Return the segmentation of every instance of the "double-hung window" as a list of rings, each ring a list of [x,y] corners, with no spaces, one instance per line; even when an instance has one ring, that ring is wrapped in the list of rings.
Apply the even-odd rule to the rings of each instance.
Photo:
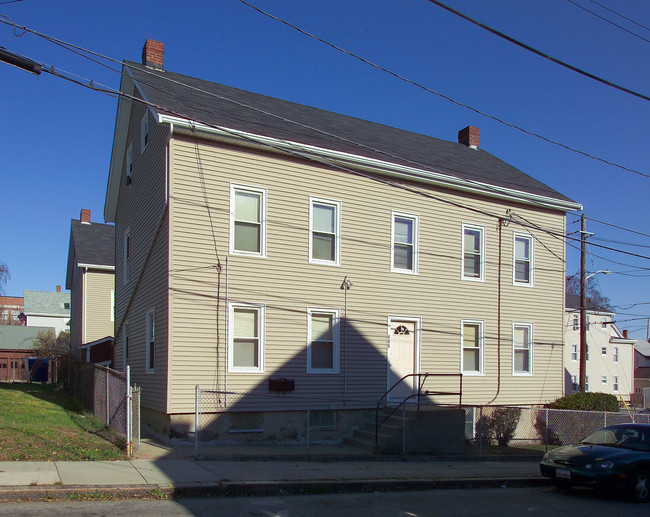
[[[233,303],[230,307],[230,330],[229,357],[229,370],[235,372],[264,372],[263,360],[264,354],[264,341],[265,309],[263,305]]]
[[[578,346],[577,344],[573,344],[572,346],[571,344],[571,359],[573,362],[577,362],[579,357],[578,354]]]
[[[607,377],[606,375],[602,375],[601,378],[601,383],[602,385],[606,385],[607,383]]]
[[[513,375],[533,375],[533,325],[530,323],[513,323]]]
[[[230,253],[235,254],[264,257],[266,253],[266,189],[235,185],[231,185],[230,208]]]
[[[155,313],[155,309],[150,309],[146,314],[146,349],[145,356],[146,364],[145,373],[154,373],[155,361],[155,348],[156,336]]]
[[[579,388],[577,377],[576,375],[571,375],[571,388],[572,392],[578,392]]]
[[[311,197],[310,200],[310,230],[309,242],[310,262],[313,263],[336,265],[340,265],[340,238],[341,216],[341,203],[337,201],[331,201]]]
[[[461,370],[464,375],[479,375],[483,374],[484,354],[484,323],[481,321],[466,321],[465,319],[462,323],[462,332],[461,339],[462,343]]]
[[[307,373],[339,373],[339,366],[340,362],[339,357],[339,310],[308,308],[308,327],[307,368]]]
[[[613,390],[614,392],[618,392],[619,390],[619,377],[617,376],[613,376]]]
[[[605,345],[604,344],[601,348],[601,355],[603,356],[607,356],[607,346]]]
[[[573,314],[572,317],[572,330],[575,331],[579,331],[580,329],[580,318],[579,314]]]
[[[533,236],[526,234],[514,233],[514,261],[513,280],[515,285],[520,285],[533,286]]]
[[[393,212],[392,221],[392,242],[391,271],[395,272],[417,274],[418,270],[418,244],[419,216]]]
[[[462,264],[462,278],[466,280],[485,281],[485,227],[463,224],[463,242],[462,251],[463,255]]]
[[[619,347],[613,347],[613,361],[614,363],[618,363],[619,361]]]

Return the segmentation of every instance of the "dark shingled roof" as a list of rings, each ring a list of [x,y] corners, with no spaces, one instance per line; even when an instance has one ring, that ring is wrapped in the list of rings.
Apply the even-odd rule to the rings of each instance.
[[[83,264],[110,266],[114,266],[115,262],[114,243],[114,226],[109,224],[93,223],[88,224],[82,223],[78,220],[72,220],[71,229],[71,239],[74,244],[74,248],[78,263]]]
[[[580,295],[565,294],[565,307],[569,309],[580,309]],[[591,311],[598,312],[612,313],[613,311],[609,309],[601,307],[596,304],[587,297],[586,304],[586,309]]]
[[[137,63],[127,62],[126,66],[131,70],[136,81],[150,102],[165,109],[157,109],[158,113],[178,116],[203,123],[318,147],[445,174],[459,179],[479,182],[563,201],[572,201],[558,192],[483,150],[472,149],[465,145],[435,138],[246,91],[167,71],[152,71]]]

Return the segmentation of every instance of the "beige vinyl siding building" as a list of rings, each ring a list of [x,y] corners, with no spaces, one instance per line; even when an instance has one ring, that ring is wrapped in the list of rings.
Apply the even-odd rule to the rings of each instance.
[[[634,383],[634,348],[635,340],[626,338],[613,321],[614,313],[592,308],[587,310],[587,338],[586,391],[612,394],[629,402],[631,394],[635,392]],[[565,375],[565,386],[564,391],[567,395],[579,391],[580,357],[579,297],[567,295],[567,308],[565,312],[565,344],[564,353]]]
[[[564,244],[554,236],[565,234],[565,212],[581,206],[480,150],[476,128],[469,128],[470,140],[460,134],[458,145],[200,81],[201,88],[219,88],[243,104],[260,103],[251,120],[235,110],[218,123],[228,104],[214,108],[215,99],[188,99],[186,108],[204,106],[193,123],[178,117],[178,96],[154,98],[170,86],[170,73],[128,63],[123,76],[123,91],[149,101],[149,106],[120,99],[105,211],[106,221],[115,221],[116,265],[116,367],[130,365],[133,381],[142,386],[143,418],[159,430],[192,430],[196,387],[244,394],[239,406],[268,411],[290,408],[292,397],[328,397],[350,407],[371,407],[402,375],[418,373],[453,374],[457,377],[430,378],[425,390],[458,392],[461,373],[463,404],[540,404],[561,396],[563,390]],[[393,163],[383,154],[360,156],[327,139],[327,132],[292,136],[301,143],[299,156],[277,119],[263,121],[278,135],[257,134],[256,119],[271,109],[310,121],[309,126],[337,124],[357,140],[365,138],[379,148],[401,139],[414,160],[428,160],[429,146],[456,171],[467,166],[459,176],[436,168],[423,173],[407,162]],[[269,394],[269,379],[293,380],[296,389],[263,406],[245,394]],[[404,382],[392,393],[393,403],[414,392]],[[430,396],[437,403],[458,403],[458,397]],[[176,82],[198,80],[173,74]],[[166,88],[146,86],[159,79]]]
[[[71,308],[70,322],[71,344],[74,350],[81,350],[90,344],[100,341],[111,341],[114,331],[115,271],[114,259],[115,237],[113,225],[90,222],[91,214],[90,210],[82,209],[79,220],[72,220],[67,267],[66,288],[70,290]],[[106,343],[101,346],[111,347],[111,343]]]

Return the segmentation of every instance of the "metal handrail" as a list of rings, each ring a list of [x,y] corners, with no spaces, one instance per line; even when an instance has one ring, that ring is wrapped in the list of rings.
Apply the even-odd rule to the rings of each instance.
[[[413,373],[404,376],[390,387],[380,398],[375,409],[375,448],[378,444],[378,438],[379,428],[409,400],[414,397],[417,397],[417,407],[418,413],[420,408],[420,395],[459,395],[459,407],[462,407],[462,373],[454,374],[450,374]],[[379,423],[379,410],[383,401],[396,386],[409,377],[418,377],[418,387],[417,392],[412,394],[405,398]],[[429,377],[459,377],[459,392],[450,392],[422,390],[423,385]]]

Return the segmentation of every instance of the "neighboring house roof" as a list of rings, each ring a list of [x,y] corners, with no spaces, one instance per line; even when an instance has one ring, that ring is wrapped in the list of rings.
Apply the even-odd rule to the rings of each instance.
[[[635,347],[635,351],[646,357],[650,357],[650,342],[649,342],[645,340],[637,340],[634,347]]]
[[[32,350],[34,347],[34,341],[40,332],[54,332],[54,328],[50,327],[40,327],[36,326],[32,327],[13,325],[2,325],[0,328],[0,350]]]
[[[62,316],[60,317],[70,316],[70,293],[34,291],[24,290],[24,297],[25,301],[24,308],[25,315],[54,316]]]
[[[580,295],[565,294],[565,308],[572,310],[580,310]],[[595,313],[614,314],[612,311],[595,304],[587,297],[586,310]]]
[[[324,155],[323,150],[338,154],[329,156],[338,163],[352,157],[374,160],[372,165],[388,174],[400,167],[404,177],[414,180],[430,181],[493,195],[501,194],[529,201],[535,199],[561,209],[571,210],[581,206],[551,188],[485,151],[464,145],[254,93],[167,71],[152,70],[133,62],[124,62],[123,88],[131,79],[142,97],[152,104],[151,109],[158,117],[158,122],[174,123],[174,128],[195,126],[194,122],[199,122],[198,129],[208,131],[223,130],[221,136],[242,138],[246,143],[248,135],[301,145],[300,156],[308,145],[310,153]],[[122,159],[130,101],[120,98],[106,204],[105,220],[114,220],[118,182],[122,169]],[[259,143],[258,138],[250,138],[248,144]],[[357,163],[354,158],[346,163]]]
[[[72,220],[68,258],[66,282],[66,288],[70,290],[73,277],[73,269],[76,261],[77,266],[93,267],[99,269],[114,270],[115,262],[115,245],[114,240],[115,230],[113,225],[98,223],[83,223],[79,220]]]
[[[108,343],[113,344],[114,340],[113,336],[106,336],[106,337],[99,339],[89,343],[87,343],[81,346],[80,349],[89,349],[93,347],[94,346],[100,345],[104,343]]]
[[[639,367],[634,369],[634,377],[637,379],[650,379],[650,367]]]

